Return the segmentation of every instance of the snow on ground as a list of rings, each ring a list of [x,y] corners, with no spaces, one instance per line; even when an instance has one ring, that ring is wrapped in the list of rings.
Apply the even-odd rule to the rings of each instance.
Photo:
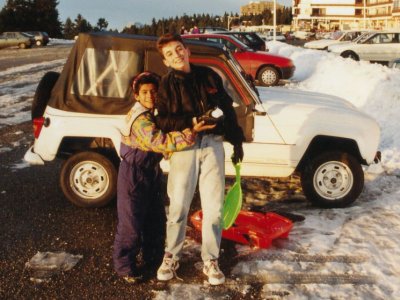
[[[265,250],[252,251],[246,246],[237,246],[238,253],[243,253],[243,260],[237,264],[230,275],[235,278],[234,283],[239,289],[245,291],[251,281],[263,283],[262,298],[277,299],[400,299],[400,235],[400,222],[398,216],[400,212],[400,204],[398,200],[400,196],[399,180],[400,158],[400,124],[397,120],[400,113],[400,71],[375,64],[351,61],[323,51],[308,50],[278,42],[268,42],[270,53],[291,57],[297,67],[292,82],[284,88],[326,93],[344,98],[363,111],[376,119],[382,130],[380,149],[382,153],[382,166],[366,170],[366,186],[364,192],[351,208],[323,210],[306,208],[295,211],[307,217],[304,222],[296,223],[287,240],[282,240]],[[189,299],[206,299],[212,296],[193,285],[174,284],[168,292],[157,292],[157,299],[176,299],[185,297]],[[227,285],[234,284],[229,279]]]
[[[240,259],[231,274],[227,274],[227,286],[236,289],[246,295],[250,283],[256,282],[262,285],[263,298],[276,299],[400,299],[400,218],[400,186],[400,124],[397,120],[400,113],[400,71],[365,62],[357,62],[341,58],[323,51],[308,50],[278,42],[268,42],[270,52],[290,57],[297,66],[293,81],[282,88],[326,93],[344,98],[363,111],[376,119],[382,128],[381,136],[382,166],[366,169],[366,188],[353,206],[343,209],[324,210],[315,208],[300,208],[297,212],[305,216],[305,221],[295,224],[288,239],[277,241],[271,248],[255,251],[246,246],[236,246]],[[0,73],[0,128],[6,124],[16,124],[29,119],[29,108],[38,82],[44,73],[51,70],[60,71],[65,60],[49,62],[8,69]],[[220,296],[217,291],[210,292],[203,284],[178,283],[170,284],[168,291],[155,291],[156,299],[191,299],[224,298],[223,292]],[[200,246],[192,240],[187,240],[184,255],[192,257],[194,252],[199,253]],[[0,154],[7,150],[0,145]],[[24,167],[15,164],[14,168]]]
[[[60,72],[66,60],[65,58],[58,60],[36,64],[30,64],[14,68],[7,69],[3,71],[0,71],[0,82],[1,86],[0,91],[0,129],[6,125],[12,125],[21,123],[25,121],[30,120],[31,116],[30,114],[31,104],[38,83],[45,73],[49,71],[55,71]]]
[[[75,40],[68,40],[62,39],[50,38],[49,43],[49,45],[62,44],[68,45],[69,44],[74,44],[75,42]]]

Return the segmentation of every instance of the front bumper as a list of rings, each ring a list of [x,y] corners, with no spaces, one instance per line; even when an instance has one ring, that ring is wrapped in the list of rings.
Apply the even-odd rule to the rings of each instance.
[[[281,68],[282,75],[282,79],[288,79],[292,77],[294,73],[295,69],[295,66],[290,66],[292,67],[287,67]]]
[[[27,151],[24,156],[24,160],[30,164],[35,165],[44,165],[44,161],[43,160],[39,155],[34,152],[33,147],[32,145]]]

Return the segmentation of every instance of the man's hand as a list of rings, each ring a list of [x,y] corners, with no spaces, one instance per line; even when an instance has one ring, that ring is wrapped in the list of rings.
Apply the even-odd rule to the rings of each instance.
[[[194,124],[193,129],[195,132],[199,132],[207,130],[214,129],[216,126],[216,124],[212,125],[205,125],[205,121],[201,121],[199,122]]]
[[[242,144],[237,144],[239,145],[234,145],[234,150],[232,155],[231,158],[232,161],[235,165],[243,160],[244,154]]]
[[[204,121],[206,125],[211,125],[219,123],[217,122],[222,122],[224,118],[223,111],[218,108],[214,108],[216,109],[211,109],[209,110],[199,117],[198,116],[198,121]]]

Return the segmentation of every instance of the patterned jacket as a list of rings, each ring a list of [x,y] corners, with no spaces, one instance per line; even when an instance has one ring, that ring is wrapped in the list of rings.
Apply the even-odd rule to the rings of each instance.
[[[126,126],[130,127],[130,132],[128,136],[122,134],[122,144],[145,151],[150,151],[158,153],[162,153],[165,157],[169,157],[174,152],[183,150],[194,145],[195,141],[195,134],[191,129],[187,128],[181,131],[172,131],[168,133],[164,133],[156,127],[152,113],[138,102],[135,103],[135,104],[125,118]]]

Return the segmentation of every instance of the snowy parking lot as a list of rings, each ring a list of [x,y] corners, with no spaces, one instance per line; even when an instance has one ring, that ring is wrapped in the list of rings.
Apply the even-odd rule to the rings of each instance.
[[[199,264],[200,244],[189,238],[185,247],[186,273],[200,273],[196,276],[177,280],[161,288],[152,280],[140,287],[134,287],[131,291],[144,293],[144,298],[165,299],[229,299],[233,298],[290,299],[400,299],[400,202],[400,121],[400,70],[366,62],[358,62],[342,58],[326,52],[305,49],[278,42],[267,42],[270,52],[292,58],[296,67],[293,80],[281,88],[327,93],[343,98],[377,120],[381,128],[381,141],[382,163],[365,169],[365,188],[360,197],[352,206],[342,209],[319,209],[311,206],[300,197],[300,201],[287,201],[286,195],[281,199],[285,204],[274,203],[267,208],[279,207],[304,216],[304,221],[295,223],[288,239],[276,240],[271,248],[259,250],[239,245],[234,246],[233,265],[224,269],[228,280],[224,287],[210,288],[202,280]],[[121,287],[112,273],[110,256],[115,225],[114,207],[90,211],[73,207],[64,199],[57,185],[58,166],[46,166],[46,175],[41,174],[42,167],[29,167],[21,158],[33,138],[29,133],[30,106],[38,81],[48,71],[61,71],[66,59],[55,55],[45,55],[51,45],[38,56],[46,59],[18,59],[22,54],[29,55],[29,50],[0,50],[0,111],[0,159],[2,166],[0,185],[0,203],[4,209],[0,214],[1,222],[15,225],[2,227],[0,231],[0,298],[52,298],[63,297],[78,298],[82,292],[88,298],[93,298],[95,294],[93,287],[107,289],[101,295],[113,295]],[[66,276],[58,277],[43,286],[32,283],[24,272],[24,265],[37,251],[64,251],[84,256],[73,270],[74,278]],[[247,204],[275,197],[273,188],[264,198],[252,199],[257,184],[246,184]],[[24,193],[20,200],[24,203],[24,210],[18,210],[11,201],[19,201],[18,192]],[[41,213],[40,206],[42,201],[54,201],[54,211],[48,205]],[[105,239],[86,243],[81,237],[91,235]],[[25,178],[19,185],[9,182],[9,178]],[[36,187],[33,177],[38,180],[42,177],[49,180]],[[80,276],[92,277],[91,283],[86,286]],[[24,222],[29,222],[29,232],[22,232]],[[36,196],[30,203],[26,194],[32,192]],[[31,217],[30,210],[40,214],[43,218]],[[69,46],[55,52],[68,53]],[[21,249],[13,253],[13,245],[20,245]],[[77,226],[84,219],[85,229]],[[16,66],[11,66],[13,60],[21,62]],[[266,88],[259,88],[261,98]],[[80,280],[79,289],[72,285]],[[61,295],[56,292],[63,285]],[[129,288],[124,287],[123,292],[130,292]],[[41,222],[46,219],[50,221],[45,225]],[[222,252],[221,257],[230,254]]]

